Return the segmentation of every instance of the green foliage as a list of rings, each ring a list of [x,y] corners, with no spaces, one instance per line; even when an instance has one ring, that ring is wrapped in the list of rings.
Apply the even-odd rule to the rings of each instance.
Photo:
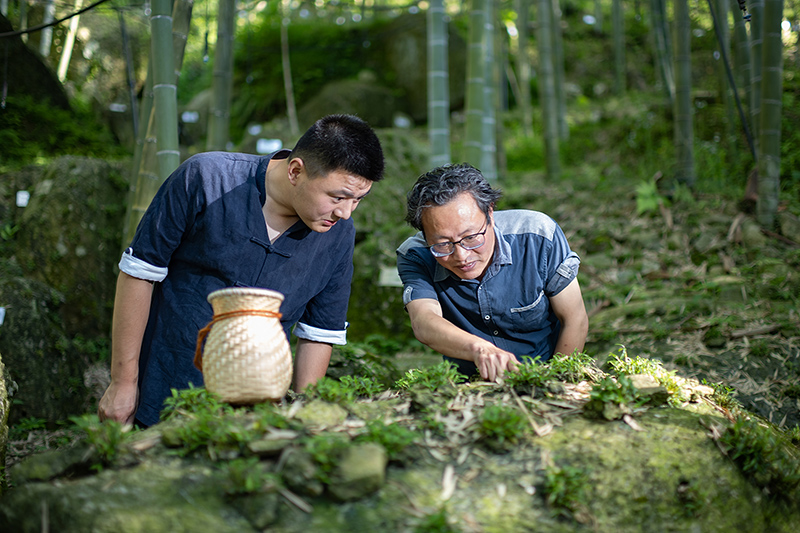
[[[637,213],[641,215],[647,213],[658,213],[661,206],[669,206],[669,201],[659,194],[656,182],[652,180],[642,181],[636,186],[636,195]]]
[[[273,492],[282,486],[282,481],[279,475],[267,471],[265,464],[259,461],[258,457],[248,457],[235,459],[226,463],[224,467],[227,481],[225,489],[226,493],[232,495],[239,495],[256,493],[261,492]]]
[[[555,373],[551,366],[540,362],[540,357],[531,358],[526,356],[520,364],[518,364],[515,370],[504,373],[504,381],[513,388],[517,389],[521,389],[528,385],[536,387],[541,387],[547,381],[555,378]]]
[[[572,354],[566,354],[556,353],[548,362],[552,372],[558,379],[571,383],[576,383],[586,380],[593,380],[598,372],[594,365],[594,358],[585,353],[580,352],[576,352]]]
[[[101,462],[92,466],[93,469],[100,470],[105,466],[112,465],[118,458],[122,451],[122,447],[126,434],[130,428],[116,421],[108,420],[101,423],[96,414],[87,414],[81,416],[69,417],[75,426],[86,434],[87,440],[96,450]]]
[[[330,483],[330,475],[338,463],[345,449],[350,445],[350,441],[348,437],[340,433],[321,433],[306,438],[303,442],[305,448],[319,467],[316,474],[320,481],[324,483]]]
[[[624,374],[619,376],[615,379],[609,375],[595,384],[590,392],[590,399],[585,408],[590,409],[597,407],[602,407],[603,404],[622,405],[628,405],[635,404],[638,398],[636,389],[629,378]]]
[[[421,517],[415,525],[413,529],[414,533],[456,533],[461,530],[451,523],[448,518],[448,513],[446,507],[442,507],[434,511]]]
[[[366,432],[360,435],[356,438],[356,442],[372,442],[380,444],[384,447],[390,460],[397,459],[406,447],[414,442],[419,436],[413,431],[396,423],[390,424],[386,424],[380,420],[370,420],[366,426]]]
[[[215,394],[208,391],[203,387],[196,387],[190,383],[189,388],[181,390],[171,389],[172,395],[164,401],[165,408],[161,411],[161,420],[165,421],[177,416],[193,413],[200,415],[217,415],[225,413],[230,413],[234,410],[230,405],[224,402]]]
[[[608,363],[617,375],[623,375],[644,374],[649,375],[656,379],[662,387],[665,387],[670,395],[669,401],[671,405],[678,405],[683,401],[687,400],[686,395],[676,378],[676,373],[671,371],[664,369],[662,363],[658,361],[637,356],[632,360],[628,355],[625,346],[621,346],[616,354],[611,354]]]
[[[745,475],[757,486],[763,489],[771,496],[778,499],[793,500],[798,497],[797,491],[800,486],[800,460],[798,460],[798,450],[785,441],[780,433],[768,426],[750,418],[740,417],[735,423],[727,428],[719,438],[719,442],[726,451],[727,455],[736,463]]]
[[[28,162],[40,157],[52,157],[60,155],[81,155],[99,157],[118,157],[123,154],[123,150],[115,141],[106,127],[102,124],[88,111],[68,111],[51,105],[46,101],[38,101],[30,96],[17,97],[9,96],[6,107],[0,114],[0,144],[3,148],[0,157],[0,163],[13,163]]]
[[[247,444],[257,438],[260,434],[260,429],[251,423],[246,424],[229,413],[225,416],[208,412],[187,417],[185,422],[173,428],[165,429],[164,438],[171,446],[175,447],[178,455],[185,456],[199,450],[205,450],[210,457],[214,458],[221,455],[236,457],[244,452]]]
[[[566,466],[562,467],[554,466],[548,466],[545,470],[544,491],[547,502],[554,516],[572,517],[576,513],[585,509],[586,496],[585,492],[587,473],[578,467]]]
[[[11,441],[24,440],[26,439],[31,431],[45,430],[47,424],[45,419],[36,417],[26,417],[21,419],[15,424],[9,427],[8,439]]]
[[[257,415],[258,423],[261,428],[268,428],[285,429],[290,427],[290,422],[276,408],[274,402],[264,402],[253,406],[253,412]]]
[[[478,427],[478,431],[490,446],[502,449],[517,443],[519,439],[528,429],[528,425],[525,418],[519,410],[512,407],[497,405],[490,405],[485,408],[481,414]]]
[[[436,365],[421,369],[412,369],[406,372],[405,376],[396,382],[396,387],[402,390],[407,390],[415,387],[419,387],[433,391],[439,390],[443,388],[452,387],[467,380],[459,371],[454,364],[448,361],[444,361]]]
[[[700,489],[700,485],[696,481],[681,480],[676,490],[678,500],[681,504],[684,516],[688,518],[696,517],[705,506],[707,494],[706,491]]]
[[[339,380],[327,377],[322,378],[312,385],[306,388],[304,392],[309,398],[316,398],[333,403],[347,403],[355,401],[358,397],[370,397],[375,395],[382,391],[383,387],[374,379],[369,377],[351,376],[344,376]]]
[[[705,378],[701,380],[703,384],[710,386],[714,389],[713,398],[714,402],[721,407],[730,410],[736,410],[741,408],[741,405],[735,397],[735,389],[721,382],[709,383]]]

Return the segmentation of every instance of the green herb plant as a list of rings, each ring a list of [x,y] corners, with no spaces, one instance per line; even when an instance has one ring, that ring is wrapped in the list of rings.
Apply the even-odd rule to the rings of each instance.
[[[96,414],[86,414],[81,416],[76,416],[69,418],[78,429],[85,433],[88,441],[95,450],[100,462],[95,464],[90,468],[100,471],[106,466],[113,465],[123,452],[123,444],[130,427],[112,420],[101,422]]]
[[[225,464],[226,482],[225,492],[230,495],[238,495],[251,494],[261,492],[273,492],[282,486],[282,481],[279,475],[268,471],[267,466],[256,457],[249,457],[247,458],[241,458],[230,461]]]
[[[616,354],[610,354],[609,363],[615,374],[619,376],[625,375],[644,374],[649,375],[656,379],[669,393],[669,404],[673,406],[678,406],[689,399],[686,393],[681,387],[676,377],[675,372],[667,371],[659,361],[654,360],[637,356],[632,359],[628,356],[627,351],[625,346],[621,346]]]
[[[340,433],[322,433],[305,438],[303,442],[306,450],[318,466],[317,477],[321,482],[328,484],[331,480],[330,476],[336,466],[339,462],[345,449],[349,446],[350,442],[348,437]]]

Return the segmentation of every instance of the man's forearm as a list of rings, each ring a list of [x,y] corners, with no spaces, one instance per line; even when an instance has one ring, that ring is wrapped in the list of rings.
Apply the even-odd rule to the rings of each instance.
[[[307,386],[312,384],[325,376],[330,361],[332,350],[331,344],[315,342],[304,339],[298,339],[295,357],[295,391],[299,393],[303,391]]]
[[[588,330],[588,320],[562,324],[562,329],[559,335],[556,345],[555,352],[567,355],[573,354],[575,351],[582,352],[584,348]]]
[[[112,349],[111,376],[113,381],[128,383],[135,383],[138,377],[138,364],[144,332],[147,324],[152,296],[152,286],[150,282],[132,277],[124,273],[120,273],[117,284],[112,325]]]

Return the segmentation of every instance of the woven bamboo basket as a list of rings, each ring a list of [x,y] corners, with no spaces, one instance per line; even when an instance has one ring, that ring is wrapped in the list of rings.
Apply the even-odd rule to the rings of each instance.
[[[235,404],[251,404],[281,400],[291,385],[293,365],[290,348],[280,321],[279,309],[284,297],[280,292],[266,289],[248,288],[227,288],[211,292],[207,299],[212,305],[214,316],[205,340],[201,364],[196,363],[203,373],[206,389],[221,396],[224,401]],[[198,338],[198,355],[202,340]]]

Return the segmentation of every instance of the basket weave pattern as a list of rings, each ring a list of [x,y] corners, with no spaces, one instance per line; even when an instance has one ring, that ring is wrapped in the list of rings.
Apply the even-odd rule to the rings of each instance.
[[[208,297],[214,311],[215,318],[227,313],[237,313],[230,317],[222,317],[214,322],[207,336],[203,353],[202,369],[207,390],[218,394],[226,402],[237,404],[252,404],[270,400],[279,401],[288,391],[292,378],[292,358],[290,348],[277,313],[283,298],[282,293],[265,289],[243,288],[229,288],[212,292]],[[264,316],[264,311],[272,311],[276,316]]]

